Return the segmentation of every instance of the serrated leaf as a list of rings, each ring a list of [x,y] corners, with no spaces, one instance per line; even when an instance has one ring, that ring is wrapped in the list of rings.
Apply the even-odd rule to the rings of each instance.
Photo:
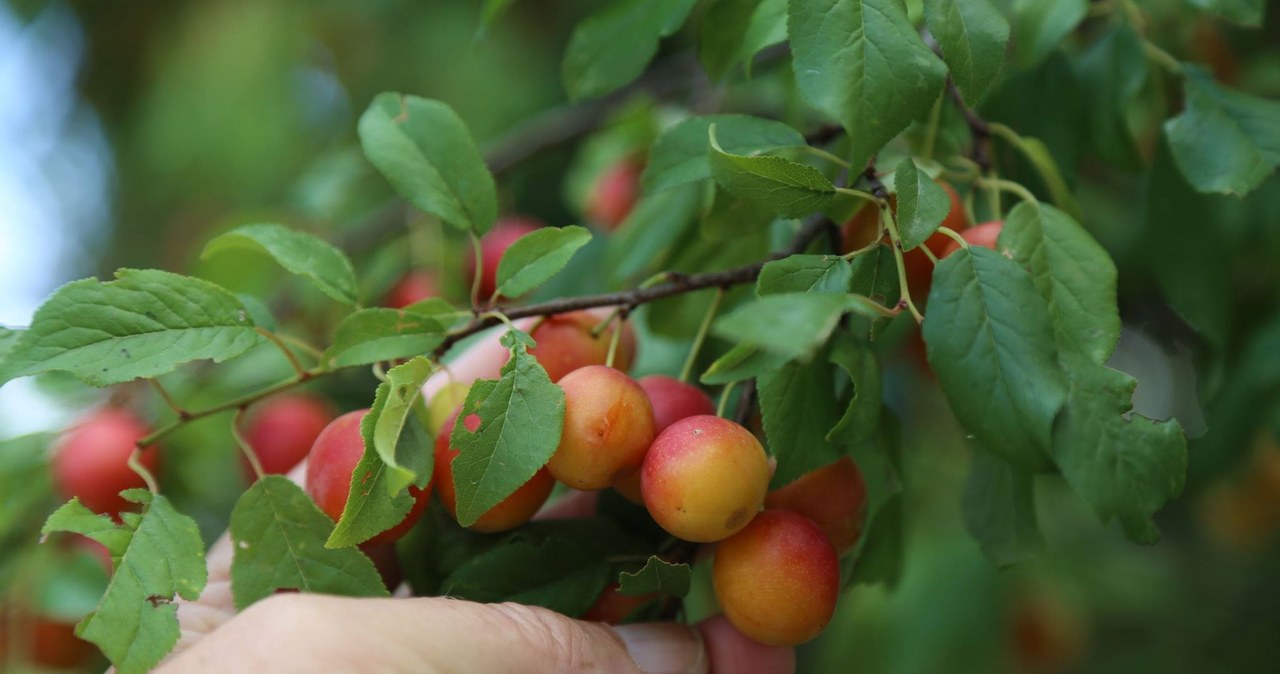
[[[562,67],[562,77],[570,98],[576,100],[603,95],[623,86],[640,75],[657,51],[660,39],[674,33],[682,26],[696,0],[620,0],[603,8],[580,22],[575,28],[567,46]]]
[[[90,278],[63,285],[37,310],[31,326],[21,334],[0,366],[0,384],[13,378],[63,370],[92,386],[103,386],[165,374],[190,361],[204,359],[220,362],[239,356],[262,340],[246,311],[233,294],[207,281],[162,271],[121,269],[116,272],[117,280],[105,283]]]
[[[852,448],[859,448],[875,437],[882,407],[882,386],[880,364],[874,350],[866,343],[849,339],[834,339],[829,360],[843,369],[849,377],[852,391],[846,408],[839,420],[825,436],[826,441]]]
[[[712,171],[709,158],[709,129],[714,124],[716,128],[716,140],[723,151],[738,155],[743,155],[805,145],[805,139],[801,133],[784,123],[762,118],[735,114],[690,117],[665,130],[652,145],[643,177],[646,192],[655,192],[679,185],[712,178]]]
[[[1058,45],[1086,16],[1088,0],[1056,0],[1050,3],[1039,0],[1014,0],[1012,6],[1013,60],[1021,67],[1027,68],[1033,66],[1055,49]]]
[[[941,48],[943,59],[948,67],[951,75],[967,102],[971,105],[979,101],[997,76],[1004,58],[1010,32],[1009,23],[988,0],[924,0],[925,23]]]
[[[430,353],[444,341],[448,329],[432,316],[407,309],[394,309],[377,307],[360,310],[347,316],[338,326],[332,343],[323,355],[323,362],[332,368],[337,368],[388,361]]]
[[[619,593],[628,596],[639,596],[660,593],[682,598],[689,593],[691,581],[691,567],[685,563],[671,564],[656,556],[650,556],[642,569],[634,573],[621,573],[618,578]]]
[[[811,353],[825,342],[836,326],[842,313],[850,308],[851,300],[845,294],[813,293],[784,293],[765,296],[742,305],[713,322],[713,332],[727,339],[756,345],[786,358],[797,358]]]
[[[1128,113],[1147,81],[1148,67],[1140,36],[1128,25],[1118,25],[1115,29],[1104,35],[1082,52],[1075,65],[1088,102],[1085,108],[1089,124],[1087,137],[1093,149],[1099,156],[1120,167],[1136,169],[1142,168],[1143,160],[1128,121]]]
[[[391,387],[381,384],[375,392],[375,398],[369,412],[362,417],[360,427],[364,450],[353,471],[346,504],[337,524],[324,544],[330,548],[346,548],[362,543],[403,522],[417,499],[406,489],[394,493],[388,486],[392,480],[391,471],[378,453],[374,442],[375,428],[373,410],[385,407]],[[432,456],[433,447],[423,428],[410,426],[414,434],[403,434],[403,443],[397,443],[397,458],[400,463],[418,467],[418,484],[425,484],[424,472],[429,479],[430,471],[421,464],[432,459],[413,458],[414,454]]]
[[[760,375],[757,381],[763,425],[769,448],[778,463],[771,484],[773,488],[784,486],[806,473],[833,462],[845,453],[838,446],[826,440],[827,431],[837,424],[840,414],[834,391],[833,370],[825,359],[815,358],[807,363],[791,362],[776,370]]]
[[[490,229],[497,217],[497,201],[495,184],[476,147],[467,126],[448,105],[435,100],[389,92],[377,95],[360,119],[357,129],[365,156],[388,180],[398,193],[419,209],[435,215],[457,228],[482,236]]]
[[[350,305],[358,304],[358,291],[354,269],[350,261],[343,252],[330,244],[309,234],[293,230],[278,224],[253,224],[236,228],[213,239],[205,247],[201,255],[202,260],[229,250],[248,248],[265,252],[289,272],[306,278],[318,289],[335,300]]]
[[[520,297],[548,280],[562,269],[579,249],[593,238],[587,229],[577,226],[567,226],[562,228],[542,227],[516,240],[502,255],[497,272],[497,295],[508,297]]]
[[[1261,184],[1280,163],[1280,101],[1268,100],[1220,87],[1205,70],[1184,65],[1185,106],[1181,114],[1165,122],[1164,129],[1177,164],[1190,183],[1200,192],[1215,192],[1243,196]]]
[[[789,359],[751,344],[737,344],[715,361],[708,368],[700,377],[701,384],[722,384],[752,378],[776,369],[786,363]]]
[[[1091,504],[1104,523],[1115,516],[1122,524],[1129,539],[1142,543],[1155,543],[1159,534],[1151,518],[1157,510],[1181,493],[1187,468],[1186,440],[1177,421],[1157,422],[1132,413],[1132,397],[1138,382],[1129,376],[1101,365],[1076,358],[1065,361],[1071,388],[1067,401],[1053,428],[1053,456],[1064,478],[1074,491]]]
[[[953,252],[936,267],[923,328],[929,361],[956,417],[983,446],[1025,470],[1042,471],[1051,467],[1048,454],[1051,424],[1066,398],[1066,386],[1058,365],[1051,318],[1029,275],[1016,263],[989,248],[974,247]]]
[[[786,0],[714,0],[707,7],[701,21],[698,44],[699,58],[709,74],[716,78],[724,78],[737,64],[745,62],[749,74],[751,60],[761,49],[786,41]]]
[[[1109,255],[1082,226],[1065,213],[1049,205],[1022,202],[1010,212],[998,240],[999,249],[1026,268],[1048,308],[1059,348],[1078,351],[1097,363],[1103,363],[1113,352],[1120,334],[1120,319],[1116,301],[1117,270]]]
[[[1037,519],[1034,492],[1034,476],[988,453],[980,451],[975,453],[963,500],[963,514],[966,528],[979,543],[985,557],[999,568],[1034,558],[1042,552],[1044,545]]]
[[[906,158],[898,166],[895,175],[895,187],[897,191],[897,214],[900,237],[903,249],[909,251],[924,243],[938,228],[951,210],[951,199],[939,184],[926,173],[918,169],[912,159]]]
[[[563,423],[565,399],[563,390],[551,382],[545,370],[527,350],[533,340],[518,331],[510,331],[504,337],[504,344],[510,349],[511,357],[503,367],[500,380],[478,380],[471,388],[451,435],[451,444],[459,453],[452,463],[456,495],[457,521],[464,526],[468,526],[527,482],[549,459],[559,445]],[[480,416],[480,424],[473,432],[462,421],[473,414]]]
[[[113,556],[115,571],[97,608],[76,627],[76,635],[98,646],[121,674],[148,672],[173,648],[180,636],[174,601],[177,596],[190,600],[198,598],[207,581],[203,542],[195,521],[175,511],[165,497],[136,489],[123,492],[126,499],[145,506],[141,515],[127,514],[120,525],[107,516],[94,514],[74,499],[51,514],[43,530],[45,534],[62,531],[84,534],[106,546]]]
[[[430,480],[434,466],[433,456],[434,440],[427,431],[426,408],[422,396],[422,386],[437,368],[426,358],[419,356],[389,370],[379,389],[386,388],[385,395],[375,395],[375,403],[368,414],[372,420],[374,449],[388,470],[385,481],[388,494],[394,496],[412,484],[424,487]]]
[[[789,34],[797,87],[814,106],[839,120],[849,134],[851,146],[848,158],[852,166],[863,166],[870,157],[914,121],[923,118],[933,106],[946,80],[946,67],[923,42],[907,16],[901,0],[789,0]]]
[[[230,533],[235,549],[231,570],[232,591],[236,607],[240,611],[282,589],[295,589],[303,592],[362,597],[384,597],[388,594],[374,564],[356,548],[328,549],[325,542],[335,525],[300,487],[284,477],[269,474],[255,483],[237,501],[230,518]]]
[[[733,195],[768,209],[784,218],[802,217],[820,209],[836,195],[834,185],[817,168],[774,156],[745,156],[726,153],[717,142],[717,130],[714,124],[709,127],[709,147],[708,156],[712,175],[720,186]]]
[[[812,255],[798,254],[764,264],[757,281],[756,291],[758,295],[763,296],[771,294],[804,292],[847,293],[852,276],[852,267],[848,261],[836,255]]]
[[[1263,24],[1263,19],[1265,7],[1265,0],[1188,0],[1191,4],[1216,15],[1244,26],[1259,27]]]

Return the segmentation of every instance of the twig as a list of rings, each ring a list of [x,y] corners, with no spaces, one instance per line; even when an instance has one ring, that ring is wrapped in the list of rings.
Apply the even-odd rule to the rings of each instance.
[[[754,377],[745,382],[739,398],[737,407],[734,415],[734,419],[739,425],[746,426],[751,413],[756,392],[757,381]]]
[[[946,86],[951,99],[962,113],[969,128],[973,141],[970,151],[970,158],[979,166],[981,174],[985,174],[991,169],[990,130],[986,121],[965,103],[962,95],[952,78],[947,77]]]

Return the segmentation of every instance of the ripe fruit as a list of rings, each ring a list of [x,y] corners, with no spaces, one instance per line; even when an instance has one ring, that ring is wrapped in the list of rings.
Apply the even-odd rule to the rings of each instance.
[[[763,504],[770,478],[768,459],[759,441],[745,428],[731,421],[710,415],[698,415],[677,421],[660,434],[649,449],[642,468],[642,492],[645,505],[653,519],[668,532],[682,539],[695,542],[711,542],[725,539],[747,526]]]
[[[480,299],[484,301],[491,297],[496,288],[497,271],[503,254],[516,240],[542,226],[541,222],[533,219],[516,216],[510,216],[499,219],[492,229],[481,238],[481,266]],[[476,272],[475,267],[474,255],[468,251],[465,259],[466,277],[469,288]]]
[[[637,380],[638,384],[644,389],[653,407],[655,423],[655,433],[659,434],[673,423],[686,417],[700,415],[714,415],[716,410],[714,403],[707,394],[695,386],[665,375],[650,375]],[[637,504],[643,503],[640,472],[639,471],[614,483],[614,488],[626,498]]]
[[[433,276],[425,271],[411,270],[402,277],[388,292],[384,302],[387,307],[400,309],[415,303],[438,295],[438,289]]]
[[[244,437],[249,446],[255,453],[265,474],[286,474],[305,458],[311,449],[316,439],[334,417],[333,411],[327,403],[316,397],[297,393],[275,396],[256,406],[249,416],[244,433]],[[246,474],[253,480],[255,476],[245,460]]]
[[[120,491],[132,488],[146,488],[145,480],[126,465],[136,443],[150,432],[148,426],[129,411],[118,408],[106,408],[93,413],[63,437],[55,450],[52,462],[55,483],[64,498],[78,497],[86,507],[98,513],[114,513],[131,509],[135,506],[119,496]],[[150,470],[154,470],[158,462],[157,450],[153,445],[140,455],[140,462]]]
[[[716,595],[727,617],[738,630],[761,643],[778,646],[795,645],[808,641],[822,631],[833,615],[840,585],[840,568],[835,550],[816,524],[801,515],[782,510],[767,510],[757,515],[746,528],[718,545],[713,566],[713,583]]]
[[[330,422],[316,440],[309,455],[306,470],[306,490],[322,511],[336,522],[341,516],[346,504],[354,470],[364,452],[364,445],[360,430],[361,421],[368,409],[347,413]],[[421,516],[428,502],[430,485],[423,489],[410,486],[409,491],[415,498],[415,503],[404,519],[394,527],[371,538],[364,544],[373,545],[393,542],[408,532]]]
[[[979,246],[996,249],[998,237],[1003,227],[1003,221],[998,220],[984,223],[961,232],[962,238],[972,246]],[[938,257],[944,258],[960,248],[960,244],[952,239],[948,239],[948,243]]]
[[[861,472],[852,459],[846,456],[837,461],[805,474],[793,482],[767,495],[764,507],[790,511],[803,515],[817,524],[831,542],[839,556],[853,549],[862,531],[867,503],[866,486]]]
[[[541,507],[550,495],[555,483],[549,472],[544,468],[536,472],[531,479],[501,502],[483,514],[470,528],[478,532],[490,533],[510,530],[528,521]],[[450,438],[457,416],[456,411],[440,429],[435,442],[435,465],[433,479],[441,504],[456,520],[456,499],[452,463],[460,452],[450,446]],[[479,418],[473,415],[465,420],[467,429],[474,431],[479,425]]]
[[[590,333],[603,319],[588,311],[577,311],[548,317],[530,333],[538,345],[529,351],[545,369],[553,382],[557,382],[571,372],[592,365],[602,365],[606,362],[611,341],[617,326],[616,321],[595,337]],[[629,370],[636,348],[635,335],[629,323],[623,323],[622,333],[613,365],[620,371]]]
[[[0,605],[0,665],[16,665],[20,663],[41,668],[64,670],[86,667],[98,649],[91,643],[75,636],[75,622],[67,622],[47,616],[33,614],[24,609]]]
[[[629,616],[642,606],[655,598],[655,594],[647,594],[635,596],[620,594],[618,583],[613,583],[605,588],[594,604],[581,616],[583,620],[602,622],[612,625],[623,624]]]
[[[566,407],[560,444],[546,467],[553,477],[571,487],[582,490],[602,489],[631,472],[638,470],[655,435],[652,407],[644,391],[634,380],[617,370],[600,365],[589,365],[569,373],[559,383],[565,394]]]
[[[638,199],[642,167],[636,162],[630,159],[624,159],[606,169],[597,180],[588,198],[585,209],[588,219],[602,226],[607,230],[613,230],[624,221]]]

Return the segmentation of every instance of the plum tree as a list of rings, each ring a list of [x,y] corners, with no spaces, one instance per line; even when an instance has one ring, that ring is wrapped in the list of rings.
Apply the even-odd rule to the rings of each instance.
[[[505,251],[519,238],[543,226],[543,223],[535,219],[519,216],[506,216],[499,219],[492,229],[481,238],[480,296],[482,300],[490,297],[496,289],[498,266]],[[468,284],[472,282],[476,273],[474,256],[467,256],[465,263],[466,272],[465,277]]]
[[[359,424],[369,409],[348,412],[330,422],[317,438],[308,457],[305,484],[306,491],[326,515],[336,521],[340,518],[346,505],[354,471],[365,450]],[[366,541],[367,545],[390,543],[402,537],[420,518],[429,500],[431,484],[425,488],[409,487],[409,492],[415,499],[411,509],[400,523]]]
[[[575,311],[548,317],[537,325],[530,334],[538,344],[528,352],[534,356],[543,367],[552,381],[557,382],[571,372],[590,365],[602,365],[606,363],[610,345],[618,323],[612,323],[597,335],[591,334],[602,320],[594,313],[586,311]],[[630,368],[636,349],[635,334],[629,323],[624,322],[614,363],[617,369],[625,371]]]
[[[972,246],[980,246],[995,249],[999,235],[1003,228],[1003,221],[997,220],[980,224],[961,232],[961,236]],[[948,239],[947,244],[939,254],[940,258],[946,257],[961,247],[959,243],[952,239]]]
[[[285,474],[299,464],[309,453],[316,439],[335,416],[330,404],[317,397],[298,393],[288,393],[270,398],[255,406],[247,420],[244,437],[251,451],[255,454],[265,474]],[[253,479],[253,472],[246,459],[244,463],[247,474]]]
[[[556,482],[546,468],[536,471],[532,478],[505,499],[484,513],[469,528],[486,534],[510,530],[528,521],[546,501]],[[435,441],[433,482],[442,506],[456,519],[456,494],[453,475],[453,461],[461,453],[450,445],[450,437],[457,418],[456,409],[440,430]],[[479,418],[472,415],[464,420],[467,428],[473,431],[479,427]]]
[[[693,542],[712,542],[724,539],[739,531],[749,523],[763,504],[770,478],[768,459],[759,441],[747,429],[732,421],[709,415],[699,415],[682,419],[672,424],[655,439],[644,461],[642,472],[642,496],[648,512],[661,527],[676,537]]]
[[[150,432],[148,425],[128,410],[116,407],[108,407],[91,413],[64,436],[55,449],[52,465],[55,484],[65,498],[79,498],[82,504],[97,513],[115,513],[131,509],[133,505],[119,496],[119,492],[128,489],[146,487],[145,480],[128,466],[128,460],[138,442]],[[150,470],[154,470],[158,462],[158,451],[153,445],[141,453],[139,462]]]
[[[601,173],[588,197],[585,209],[587,217],[607,230],[613,230],[623,222],[634,206],[639,196],[642,164],[628,157],[608,167]]]
[[[768,494],[765,499],[765,508],[786,510],[803,515],[818,525],[827,536],[838,555],[843,555],[854,548],[862,533],[867,505],[866,485],[861,472],[856,463],[850,457],[846,456],[834,462],[805,474],[791,483]]]
[[[714,403],[706,393],[695,386],[666,375],[649,375],[636,381],[646,393],[654,410],[655,434],[659,434],[673,423],[686,417],[700,415],[714,415],[716,410]],[[637,504],[643,503],[640,472],[637,472],[615,483],[614,488],[625,497]]]
[[[385,306],[393,308],[402,308],[432,297],[438,296],[439,292],[437,284],[433,275],[425,271],[419,270],[410,270],[395,283],[388,292],[384,300]]]
[[[827,625],[833,615],[840,588],[840,570],[836,552],[818,525],[802,515],[782,510],[766,510],[755,517],[743,530],[721,542],[717,548],[712,571],[715,594],[730,622],[747,636],[767,645],[796,645],[812,639]]]
[[[565,394],[565,409],[561,441],[546,467],[556,479],[576,489],[589,490],[602,489],[639,469],[655,436],[653,409],[643,389],[630,377],[615,369],[600,365],[590,365],[571,372],[558,382]]]

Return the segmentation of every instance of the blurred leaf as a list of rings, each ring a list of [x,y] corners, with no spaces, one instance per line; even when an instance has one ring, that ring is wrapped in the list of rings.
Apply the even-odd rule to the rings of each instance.
[[[894,493],[874,514],[865,533],[865,541],[854,564],[850,584],[858,585],[869,584],[882,584],[890,588],[896,587],[902,574],[905,543],[903,497],[901,493]]]
[[[1019,135],[1011,140],[1015,146],[1030,163],[1044,183],[1054,204],[1074,218],[1078,219],[1082,217],[1080,209],[1048,146],[1037,138]]]
[[[852,267],[848,261],[836,255],[816,255],[796,254],[782,259],[769,262],[764,265],[757,280],[756,289],[758,295],[763,296],[772,294],[816,292],[845,294],[848,290],[852,275]]]
[[[1059,369],[1050,313],[1023,267],[989,248],[973,247],[953,252],[936,267],[923,329],[929,361],[956,417],[987,449],[1025,470],[1042,471],[1051,467],[1048,454],[1051,426],[1066,397],[1066,384]]]
[[[1055,49],[1058,45],[1086,16],[1088,0],[1058,0],[1050,3],[1039,0],[1013,0],[1011,20],[1013,40],[1012,58],[1021,67],[1025,68],[1033,66]]]
[[[673,34],[682,26],[696,0],[617,0],[582,21],[576,26],[565,52],[562,71],[565,87],[571,99],[578,100],[606,94],[628,83],[640,75],[656,53],[660,39]]]
[[[502,255],[497,272],[497,294],[508,297],[519,297],[540,285],[560,271],[580,248],[588,243],[592,238],[589,231],[580,226],[568,226],[560,228],[543,227],[523,236],[514,242]]]
[[[482,28],[491,25],[509,10],[515,0],[484,0],[481,12],[481,18]]]
[[[1048,308],[1059,347],[1084,354],[1096,363],[1103,363],[1114,351],[1120,332],[1120,319],[1116,301],[1117,270],[1109,255],[1085,229],[1063,212],[1049,205],[1024,202],[1017,205],[1008,215],[998,241],[999,249],[1026,268]]]
[[[807,363],[791,362],[776,370],[761,374],[757,381],[761,414],[769,448],[778,462],[771,484],[775,488],[789,484],[804,474],[839,459],[844,452],[826,439],[827,432],[837,424],[840,414],[834,392],[834,372],[825,358],[815,358]]]
[[[119,269],[115,281],[104,283],[89,278],[62,286],[37,310],[30,328],[23,332],[0,365],[0,384],[13,378],[54,371],[67,371],[88,384],[99,387],[167,373],[192,360],[211,359],[218,363],[241,355],[261,340],[247,312],[234,295],[215,285],[198,279],[156,270]]]
[[[17,343],[23,331],[11,329],[0,326],[0,371],[2,371],[2,365],[4,360],[7,355]]]
[[[51,433],[36,433],[9,439],[0,440],[0,547],[0,560],[9,555],[10,543],[38,529],[42,518],[47,512],[48,504],[53,500],[54,490],[49,460],[51,453],[49,449],[55,438]]]
[[[701,20],[698,43],[700,60],[712,78],[723,79],[738,63],[745,63],[749,74],[751,61],[758,52],[766,47],[783,42],[787,39],[787,0],[713,0],[707,7]]]
[[[1218,86],[1207,71],[1191,66],[1184,66],[1186,103],[1182,113],[1166,122],[1164,126],[1174,158],[1191,185],[1200,191],[1239,195],[1247,194],[1264,181],[1280,163],[1280,108],[1280,101],[1267,100]]]
[[[774,156],[746,156],[729,154],[722,150],[716,139],[716,126],[709,127],[710,140],[709,159],[712,173],[718,184],[733,195],[767,208],[785,218],[801,217],[819,210],[836,194],[834,186],[821,172],[811,166]]]
[[[117,525],[107,516],[94,514],[74,499],[51,514],[43,529],[44,534],[65,531],[84,534],[106,546],[115,560],[115,572],[97,608],[76,627],[76,634],[98,646],[121,674],[148,672],[173,648],[180,636],[174,601],[177,595],[190,601],[199,597],[207,581],[203,542],[194,520],[173,510],[166,498],[140,489],[125,491],[126,499],[144,506],[142,515],[126,514],[123,523]]]
[[[1034,476],[984,451],[976,451],[973,460],[963,499],[963,512],[966,529],[977,539],[985,556],[999,568],[1034,558],[1043,551],[1044,543],[1038,525],[1034,492]]]
[[[353,470],[346,503],[339,520],[325,542],[327,548],[350,548],[400,524],[411,510],[417,498],[406,488],[396,491],[389,488],[392,481],[391,471],[377,451],[375,437],[377,419],[372,411],[384,409],[391,394],[390,384],[378,386],[369,412],[361,417],[360,430],[364,448],[361,457]],[[430,440],[423,446],[419,436],[411,433],[403,437],[406,442],[396,444],[397,462],[416,468],[419,484],[427,484],[421,473],[429,477],[431,472],[422,465],[424,461],[435,467],[432,462],[434,448]],[[420,458],[425,451],[427,458]]]
[[[895,175],[895,187],[897,191],[897,214],[900,237],[904,251],[909,251],[924,243],[938,228],[951,209],[950,198],[940,185],[928,174],[918,169],[912,159],[906,158],[898,165]]]
[[[760,208],[753,202],[736,198],[719,185],[715,185],[712,205],[701,215],[699,231],[703,238],[710,241],[729,241],[746,233],[766,230],[775,220],[773,213]]]
[[[849,448],[860,448],[874,437],[878,426],[882,405],[882,385],[880,364],[875,352],[868,344],[841,335],[832,341],[830,361],[844,370],[849,377],[852,391],[846,409],[836,425],[831,428],[824,438],[829,442],[837,443]]]
[[[797,147],[806,145],[803,135],[788,125],[773,120],[735,114],[690,117],[667,129],[653,144],[643,178],[646,192],[655,192],[686,183],[712,178],[712,170],[709,158],[709,129],[713,124],[716,129],[716,140],[725,152],[740,155],[746,155],[788,147]]]
[[[1265,4],[1265,0],[1188,0],[1191,4],[1228,20],[1245,26],[1262,27]]]
[[[946,79],[946,67],[922,41],[899,0],[789,0],[789,27],[794,72],[798,88],[816,107],[839,120],[847,131],[852,144],[847,159],[857,168],[915,120],[925,116],[936,101]]]
[[[847,295],[816,292],[804,293],[787,293],[768,295],[742,305],[716,320],[713,325],[713,333],[730,340],[756,345],[786,358],[797,358],[811,353],[825,342],[836,326],[842,313],[849,309],[852,302]]]
[[[502,342],[510,351],[511,357],[503,367],[500,380],[477,380],[472,386],[452,431],[450,443],[459,453],[452,463],[456,493],[457,521],[463,526],[468,526],[523,485],[545,465],[560,443],[565,405],[564,391],[551,382],[545,370],[527,350],[532,341],[528,335],[513,330],[503,335]],[[479,415],[480,425],[473,431],[468,429],[463,421],[472,414]]]
[[[752,378],[776,369],[786,363],[789,359],[751,344],[737,344],[714,362],[700,377],[701,383],[710,385],[721,384]]]
[[[1147,79],[1148,67],[1140,36],[1127,25],[1118,25],[1115,29],[1105,34],[1083,51],[1075,65],[1088,103],[1086,108],[1089,124],[1087,137],[1093,149],[1099,156],[1120,167],[1138,169],[1143,168],[1143,161],[1126,115],[1142,91]]]
[[[337,327],[332,344],[325,351],[322,360],[330,369],[406,358],[429,353],[443,343],[447,328],[434,318],[408,309],[370,308],[351,313]]]
[[[375,402],[368,415],[372,418],[374,449],[388,470],[386,477],[386,487],[389,495],[394,496],[412,484],[424,488],[429,484],[434,466],[434,439],[426,429],[427,410],[422,397],[422,386],[437,369],[426,357],[418,356],[389,370],[379,389],[386,389],[386,395],[375,395]]]
[[[245,309],[254,325],[269,331],[275,331],[278,327],[275,319],[267,305],[261,300],[254,296],[236,292],[235,297]]]
[[[656,556],[650,556],[642,569],[634,573],[621,573],[618,578],[619,593],[628,596],[640,596],[659,593],[680,597],[684,597],[690,591],[691,569],[689,565],[684,563],[672,564]]]
[[[479,235],[486,233],[497,219],[497,201],[495,184],[476,147],[467,126],[449,106],[439,101],[389,92],[376,96],[359,120],[358,132],[365,155],[401,195],[417,208],[437,216],[455,227]]]
[[[645,194],[636,205],[609,241],[608,259],[611,279],[616,283],[621,283],[650,272],[668,268],[670,259],[678,252],[678,245],[689,232],[699,212],[703,192],[699,184],[686,184],[676,188]]]
[[[331,298],[349,305],[358,305],[358,294],[355,273],[350,261],[343,252],[330,244],[309,234],[292,230],[279,224],[254,224],[240,227],[214,238],[205,247],[201,255],[202,259],[230,250],[246,248],[264,251],[289,272],[305,277],[317,288]]]
[[[1010,31],[1009,23],[988,0],[924,0],[925,22],[941,48],[943,59],[967,103],[971,106],[981,99],[998,74],[1004,59]]]
[[[369,597],[386,597],[387,592],[374,564],[356,548],[330,549],[323,544],[335,525],[299,486],[282,476],[268,475],[255,482],[240,498],[230,516],[230,533],[235,549],[231,571],[232,590],[237,610],[242,610],[282,589],[346,596]]]

